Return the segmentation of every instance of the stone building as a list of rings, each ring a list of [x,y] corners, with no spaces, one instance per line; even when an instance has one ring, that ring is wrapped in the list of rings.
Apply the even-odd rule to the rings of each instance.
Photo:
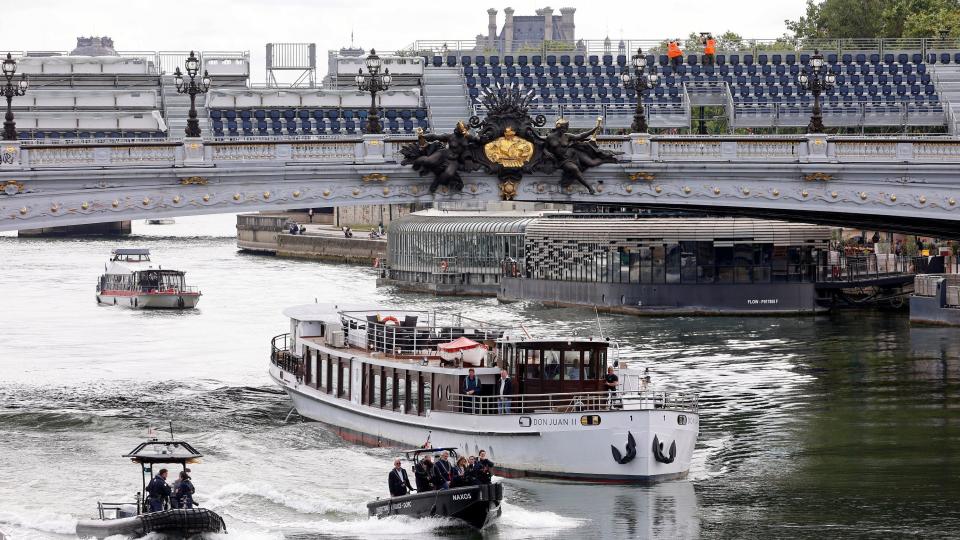
[[[536,10],[536,15],[516,16],[513,7],[504,8],[505,20],[499,31],[497,25],[497,10],[493,8],[488,9],[488,30],[486,35],[478,34],[476,38],[478,49],[488,48],[510,53],[526,46],[540,46],[543,41],[561,41],[573,44],[575,40],[575,28],[574,17],[576,9],[571,7],[559,8],[559,15],[555,15],[555,10],[549,6]]]
[[[105,36],[100,36],[96,37],[93,36],[89,37],[77,37],[77,47],[70,52],[70,56],[117,56],[112,38]]]

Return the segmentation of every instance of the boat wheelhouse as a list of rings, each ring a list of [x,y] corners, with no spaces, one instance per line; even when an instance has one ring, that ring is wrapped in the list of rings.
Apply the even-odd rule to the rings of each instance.
[[[486,450],[502,476],[538,476],[595,481],[640,482],[686,476],[699,430],[697,394],[640,390],[639,376],[619,369],[620,390],[607,392],[603,380],[618,348],[607,339],[579,338],[539,339],[528,336],[524,330],[488,324],[458,314],[316,304],[309,304],[286,309],[291,332],[274,337],[269,375],[287,392],[301,416],[324,423],[346,440],[374,446],[414,447],[424,445],[459,447],[468,455]],[[471,366],[443,351],[469,345],[464,339],[486,346],[485,353]],[[514,385],[510,395],[500,395],[500,369],[506,369]],[[463,390],[473,369],[480,389],[470,396]]]
[[[120,248],[112,250],[110,260],[105,266],[105,273],[101,275],[96,290],[97,304],[118,305],[139,309],[193,309],[197,304],[201,295],[198,288],[186,285],[185,272],[172,269],[164,269],[159,265],[154,265],[150,258],[150,250],[141,248]]]

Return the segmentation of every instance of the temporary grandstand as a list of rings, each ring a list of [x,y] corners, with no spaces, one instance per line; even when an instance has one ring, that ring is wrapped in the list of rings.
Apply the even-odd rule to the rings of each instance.
[[[450,131],[457,120],[483,114],[482,89],[516,85],[535,90],[532,114],[542,114],[550,121],[563,116],[575,127],[589,127],[601,116],[607,132],[628,132],[636,105],[637,93],[620,79],[637,47],[643,50],[649,67],[661,75],[661,84],[643,96],[651,130],[679,133],[692,129],[698,107],[709,107],[725,116],[728,129],[775,133],[801,130],[812,114],[813,98],[798,80],[816,48],[824,55],[826,68],[836,75],[836,84],[822,96],[824,122],[828,128],[857,132],[957,133],[957,111],[960,106],[960,41],[939,39],[855,40],[823,40],[794,44],[757,40],[719,51],[711,64],[698,50],[688,50],[681,66],[668,65],[662,40],[596,40],[517,42],[475,40],[420,40],[399,51],[379,53],[394,79],[391,89],[376,96],[386,134],[413,134],[416,129]],[[20,138],[49,142],[54,140],[182,137],[190,100],[176,92],[171,74],[176,66],[182,66],[188,52],[98,52],[96,56],[79,55],[75,52],[17,52],[18,72],[28,75],[31,89],[13,102]],[[350,136],[363,134],[371,96],[357,90],[353,79],[364,66],[362,48],[330,50],[329,71],[319,85],[268,86],[251,81],[249,51],[200,51],[201,70],[208,70],[213,82],[209,94],[198,96],[197,106],[204,136],[226,138]]]

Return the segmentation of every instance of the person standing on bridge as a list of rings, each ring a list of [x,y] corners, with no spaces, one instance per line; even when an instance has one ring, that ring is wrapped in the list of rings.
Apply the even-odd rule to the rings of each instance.
[[[674,68],[678,67],[682,64],[683,60],[683,54],[680,48],[679,44],[679,40],[676,39],[669,41],[667,55],[670,61]]]
[[[712,35],[708,33],[704,39],[703,43],[704,45],[704,65],[714,65],[715,61],[716,45],[716,41]]]

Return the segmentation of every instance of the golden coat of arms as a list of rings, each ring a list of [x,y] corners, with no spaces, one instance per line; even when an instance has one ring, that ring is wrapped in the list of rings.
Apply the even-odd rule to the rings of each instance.
[[[484,147],[484,151],[486,156],[490,161],[498,164],[506,168],[520,168],[530,160],[534,153],[534,147],[531,142],[516,136],[515,131],[511,127],[507,127],[504,131],[503,136],[496,139],[488,143]]]

